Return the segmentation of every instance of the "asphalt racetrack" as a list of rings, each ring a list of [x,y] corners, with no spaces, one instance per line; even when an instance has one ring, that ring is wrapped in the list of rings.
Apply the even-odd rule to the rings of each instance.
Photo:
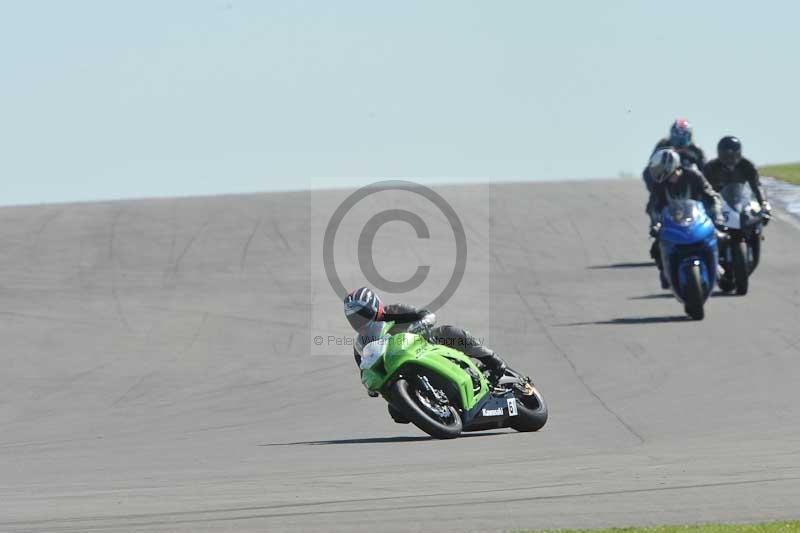
[[[455,441],[432,441],[413,426],[393,424],[381,399],[367,398],[347,345],[316,352],[311,340],[316,334],[349,336],[336,294],[310,282],[322,259],[314,251],[317,212],[341,202],[347,192],[289,193],[0,208],[0,531],[488,531],[521,528],[588,527],[800,518],[800,233],[797,223],[781,215],[767,227],[763,258],[745,297],[712,296],[703,322],[684,320],[682,307],[659,288],[655,267],[649,264],[644,187],[636,180],[493,185],[488,196],[475,186],[437,188],[446,199],[471,207],[458,211],[469,231],[472,218],[489,220],[489,231],[469,234],[470,255],[485,258],[484,282],[463,283],[439,318],[491,336],[492,344],[514,367],[531,375],[550,405],[550,419],[542,432],[525,434],[507,430],[468,434]],[[343,279],[356,280],[356,266],[338,265]],[[414,233],[396,223],[385,232]],[[346,232],[337,239],[358,240]]]

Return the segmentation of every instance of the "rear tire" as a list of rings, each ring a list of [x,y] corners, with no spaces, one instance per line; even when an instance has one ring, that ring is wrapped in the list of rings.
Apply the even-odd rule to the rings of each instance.
[[[517,403],[517,416],[511,418],[510,426],[517,431],[524,432],[532,432],[540,430],[545,424],[548,418],[548,407],[541,393],[531,384],[534,393],[530,395],[526,395],[514,388],[514,393]]]
[[[463,427],[461,417],[453,406],[445,406],[448,414],[444,419],[431,413],[428,408],[421,403],[417,396],[418,392],[416,386],[411,384],[406,378],[400,378],[390,387],[390,394],[392,405],[402,412],[408,420],[427,434],[438,439],[450,439],[458,437],[462,431]]]
[[[718,283],[719,287],[723,292],[728,293],[735,289],[735,282],[728,276],[730,275],[726,273],[725,275],[719,278]]]
[[[742,241],[733,244],[732,250],[734,275],[736,286],[736,293],[739,295],[746,295],[748,291],[749,274],[749,270],[747,258],[747,247],[746,242]]]
[[[703,303],[704,305],[702,282],[701,284],[700,267],[697,265],[692,265],[691,269],[687,272],[687,285],[685,291],[685,311],[693,320],[702,320],[704,317]]]

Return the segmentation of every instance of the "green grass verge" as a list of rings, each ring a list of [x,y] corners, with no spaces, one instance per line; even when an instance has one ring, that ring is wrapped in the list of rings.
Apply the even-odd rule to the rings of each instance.
[[[724,525],[718,524],[691,526],[671,526],[620,528],[585,530],[551,530],[531,531],[527,533],[781,533],[800,532],[800,521],[788,521],[784,522],[774,522],[757,524],[737,525]]]
[[[769,176],[794,184],[800,185],[800,163],[788,163],[790,164],[772,165],[765,166],[759,168],[760,175]]]

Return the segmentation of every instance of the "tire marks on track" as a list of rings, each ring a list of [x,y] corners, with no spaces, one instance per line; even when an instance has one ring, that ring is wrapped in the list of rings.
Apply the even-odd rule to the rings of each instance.
[[[472,507],[486,505],[589,498],[705,489],[800,481],[800,476],[735,480],[712,483],[683,484],[668,486],[654,486],[613,490],[569,492],[565,493],[493,498],[468,498],[464,497],[492,494],[496,495],[576,486],[581,484],[570,483],[513,487],[509,488],[393,496],[262,505],[186,511],[100,516],[58,518],[42,520],[2,521],[0,527],[12,527],[20,529],[38,529],[45,526],[48,531],[90,531],[111,528],[138,528],[252,520],[265,520],[300,516],[378,513],[449,507]],[[362,505],[369,503],[417,499],[424,500],[438,497],[456,497],[451,501],[433,503],[405,504],[386,506]],[[362,504],[348,509],[312,509],[318,507],[350,504]],[[212,516],[208,515],[236,515],[232,516]]]

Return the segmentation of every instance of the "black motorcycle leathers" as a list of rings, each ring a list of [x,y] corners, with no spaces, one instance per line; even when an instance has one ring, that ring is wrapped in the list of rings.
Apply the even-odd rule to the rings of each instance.
[[[394,334],[408,331],[417,332],[426,331],[430,340],[434,343],[444,345],[459,351],[470,357],[478,360],[494,375],[500,374],[507,366],[505,362],[497,353],[483,345],[481,341],[472,335],[465,329],[450,325],[435,326],[436,316],[429,311],[405,304],[391,304],[384,307],[381,321],[388,322],[395,322],[388,334]],[[354,349],[354,358],[357,365],[361,363],[360,349],[373,339],[359,335]]]
[[[741,158],[733,169],[726,168],[719,159],[714,159],[708,162],[704,169],[704,173],[708,181],[715,191],[720,191],[727,183],[743,183],[747,182],[750,186],[757,201],[762,205],[766,202],[766,196],[762,187],[758,171],[753,163],[749,160],[745,158]]]

